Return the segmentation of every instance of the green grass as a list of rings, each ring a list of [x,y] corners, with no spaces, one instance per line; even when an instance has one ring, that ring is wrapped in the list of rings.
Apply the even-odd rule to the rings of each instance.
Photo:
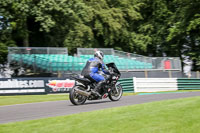
[[[69,100],[69,95],[65,93],[66,94],[58,94],[42,95],[24,95],[8,96],[0,96],[0,106],[7,105],[21,104],[26,103],[42,102],[48,101],[52,101],[65,100]],[[136,93],[124,93],[123,96],[132,95],[136,95]]]
[[[175,91],[169,91],[155,92],[146,92],[136,93],[132,92],[134,93],[128,92],[124,92],[123,95],[124,96],[134,95],[145,94],[157,93],[160,94],[165,93],[169,93],[176,92],[174,93],[179,92],[199,92],[200,90],[179,90]]]
[[[40,102],[51,101],[65,100],[69,100],[69,95],[65,93],[66,94],[59,94],[43,95],[25,95],[9,96],[0,96],[0,106],[7,105],[21,104],[28,103]],[[196,91],[200,91],[200,90],[181,90],[179,91],[172,91],[175,92],[187,92]],[[136,95],[140,93],[138,93],[123,93],[123,96]]]
[[[5,105],[21,104],[26,103],[42,102],[49,101],[53,101],[64,100],[68,100],[69,98],[68,94],[57,94],[53,95],[53,94],[51,95],[25,95],[9,96],[0,96],[0,106]]]
[[[5,124],[0,124],[0,132],[3,133],[200,133],[200,97],[191,97],[193,98],[188,98],[155,102],[135,105],[130,106],[107,109],[96,111],[64,116],[55,117],[28,121]]]

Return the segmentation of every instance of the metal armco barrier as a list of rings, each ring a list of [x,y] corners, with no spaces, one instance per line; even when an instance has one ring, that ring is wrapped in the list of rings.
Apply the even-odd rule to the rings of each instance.
[[[178,81],[178,89],[181,90],[196,90],[200,89],[200,79],[194,78],[189,79],[191,78],[179,78],[177,79]]]
[[[168,91],[185,90],[200,90],[200,79],[196,78],[133,78],[134,84],[134,92],[153,92]]]
[[[123,89],[123,92],[134,92],[133,78],[125,78],[123,79],[119,79],[119,81]]]
[[[177,83],[177,78],[134,78],[134,91],[137,92],[152,92],[169,91],[174,91],[178,90]]]

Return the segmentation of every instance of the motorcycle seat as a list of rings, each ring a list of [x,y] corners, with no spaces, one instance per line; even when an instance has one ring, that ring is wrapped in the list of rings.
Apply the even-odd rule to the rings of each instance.
[[[89,84],[93,82],[86,78],[76,77],[75,77],[76,80],[80,82],[85,84]]]

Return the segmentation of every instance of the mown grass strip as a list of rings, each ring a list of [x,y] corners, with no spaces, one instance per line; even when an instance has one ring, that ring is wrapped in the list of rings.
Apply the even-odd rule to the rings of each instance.
[[[28,103],[42,102],[51,101],[68,100],[69,100],[69,95],[65,93],[61,94],[57,94],[45,95],[24,95],[8,96],[0,96],[0,106],[7,105],[21,104]],[[123,96],[136,95],[141,93],[139,93],[129,92],[125,92],[124,91]],[[172,91],[175,92],[187,92],[200,91],[200,90],[181,90],[177,91]]]
[[[21,104],[28,103],[42,102],[51,101],[67,100],[69,100],[69,94],[68,94],[64,93],[66,94],[58,94],[42,95],[24,95],[8,96],[0,96],[0,106],[7,105]],[[123,96],[134,95],[138,94],[136,93],[124,93]]]
[[[0,106],[5,105],[11,105],[18,104],[31,103],[38,102],[53,101],[64,100],[68,100],[69,98],[68,94],[56,94],[54,95],[25,95],[9,96],[0,96]]]
[[[1,124],[0,129],[1,133],[134,133],[192,133],[196,133],[200,132],[199,126],[200,120],[200,97],[191,97],[193,98],[188,98],[155,102],[135,105],[131,106],[121,107],[96,111],[77,114],[66,116],[62,116],[50,118],[20,122],[13,123],[7,124]]]

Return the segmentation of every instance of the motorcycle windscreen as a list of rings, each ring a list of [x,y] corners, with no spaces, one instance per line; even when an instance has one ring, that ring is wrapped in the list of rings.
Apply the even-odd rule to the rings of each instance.
[[[108,67],[109,69],[109,67],[113,68],[114,72],[120,75],[121,75],[121,74],[115,64],[116,63],[109,63],[105,65]]]

